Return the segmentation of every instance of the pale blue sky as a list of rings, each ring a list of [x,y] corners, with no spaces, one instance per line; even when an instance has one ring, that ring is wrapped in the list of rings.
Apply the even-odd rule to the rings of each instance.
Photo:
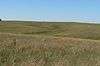
[[[54,21],[72,21],[76,20],[81,21],[95,21],[100,22],[100,0],[0,0],[0,18],[4,19],[8,19],[23,20],[41,20],[45,21],[43,20]]]

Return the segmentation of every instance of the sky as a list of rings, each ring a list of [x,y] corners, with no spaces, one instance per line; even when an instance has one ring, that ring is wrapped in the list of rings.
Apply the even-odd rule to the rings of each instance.
[[[100,0],[0,0],[0,18],[6,20],[34,20],[49,21],[80,21],[95,22],[100,22]]]

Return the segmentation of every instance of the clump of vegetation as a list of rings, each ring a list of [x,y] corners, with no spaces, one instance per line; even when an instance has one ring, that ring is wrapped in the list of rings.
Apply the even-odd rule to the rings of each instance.
[[[1,18],[0,21],[2,21]]]

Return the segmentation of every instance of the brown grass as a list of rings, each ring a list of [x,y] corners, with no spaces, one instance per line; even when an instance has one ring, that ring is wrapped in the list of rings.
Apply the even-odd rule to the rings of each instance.
[[[99,66],[100,64],[100,41],[98,40],[82,39],[76,38],[60,37],[49,36],[33,35],[28,35],[18,34],[14,34],[8,33],[10,34],[5,33],[5,34],[0,33],[0,66]]]

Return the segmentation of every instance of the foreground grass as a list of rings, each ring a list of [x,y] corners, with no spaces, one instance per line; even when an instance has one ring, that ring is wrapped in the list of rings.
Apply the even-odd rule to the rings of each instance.
[[[9,33],[22,34],[39,35],[54,36],[70,37],[75,38],[90,39],[100,40],[100,24],[92,24],[78,23],[69,23],[61,22],[63,23],[59,22],[59,23],[54,22],[50,23],[42,22],[19,22],[21,21],[17,22],[13,21],[11,22],[7,21],[5,22],[1,22],[0,25],[0,32],[5,33]]]
[[[32,35],[11,34],[2,34],[1,32],[0,37],[0,66],[100,66],[100,41],[98,40],[81,39],[70,38],[64,37],[45,36],[38,35],[34,35],[30,36]]]

